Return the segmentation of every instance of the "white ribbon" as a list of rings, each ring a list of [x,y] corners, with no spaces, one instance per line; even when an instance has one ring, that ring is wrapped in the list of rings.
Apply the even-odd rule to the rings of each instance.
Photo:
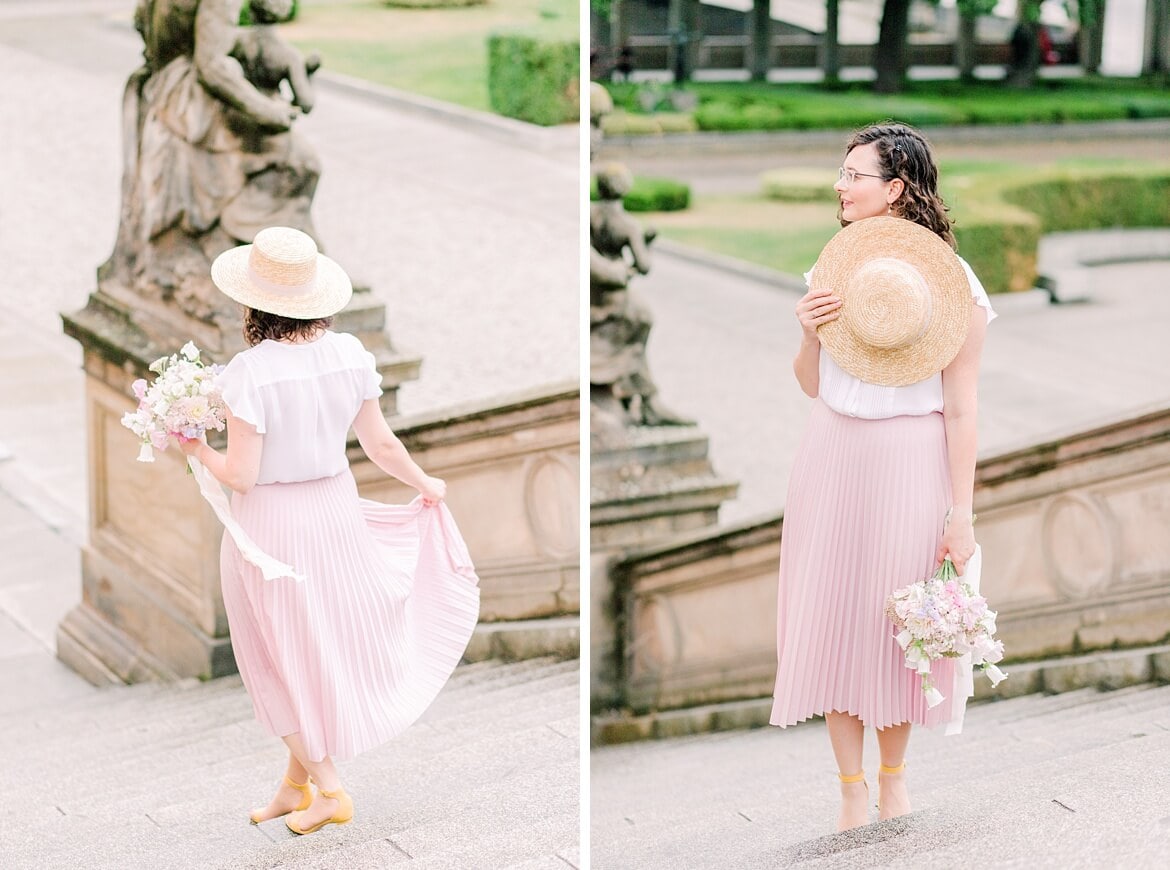
[[[303,575],[299,574],[290,566],[275,559],[264,552],[250,537],[232,515],[230,505],[218,480],[192,456],[188,456],[188,465],[194,476],[201,493],[225,528],[246,560],[261,571],[265,580],[271,580],[283,577],[289,577],[299,582],[305,579]]]
[[[967,653],[955,660],[954,675],[950,696],[952,700],[952,715],[946,726],[945,735],[955,735],[961,733],[965,714],[967,699],[974,695],[974,674],[971,654]],[[969,585],[973,593],[979,594],[981,570],[981,547],[977,544],[974,553],[968,561],[964,574],[957,579]]]

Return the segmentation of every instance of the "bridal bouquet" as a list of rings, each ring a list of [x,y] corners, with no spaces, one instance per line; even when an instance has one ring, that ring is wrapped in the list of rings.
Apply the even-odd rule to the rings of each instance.
[[[141,378],[131,386],[139,403],[137,409],[124,415],[121,422],[143,441],[137,461],[154,462],[153,450],[165,450],[170,437],[200,438],[208,429],[222,431],[226,424],[225,406],[215,378],[223,367],[216,365],[205,365],[200,359],[200,350],[191,342],[187,342],[179,353],[158,359],[148,367],[159,375],[151,385]]]
[[[959,579],[953,563],[948,557],[933,576],[898,589],[887,599],[886,614],[897,630],[896,640],[905,653],[905,666],[920,673],[929,708],[935,706],[945,698],[930,680],[931,663],[943,657],[960,657],[970,653],[973,668],[986,672],[994,686],[1007,676],[996,665],[1003,657],[1003,643],[994,638],[996,613],[988,609],[986,599]]]

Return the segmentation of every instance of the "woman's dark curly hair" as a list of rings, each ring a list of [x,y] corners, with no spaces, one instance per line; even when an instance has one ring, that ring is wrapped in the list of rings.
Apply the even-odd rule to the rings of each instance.
[[[267,338],[276,341],[294,339],[309,339],[321,329],[328,329],[332,324],[332,317],[303,320],[286,317],[247,307],[245,310],[243,332],[245,340],[249,346],[255,346]]]
[[[929,144],[916,129],[893,121],[871,125],[854,133],[846,143],[846,155],[856,147],[873,143],[878,156],[878,169],[884,180],[901,179],[905,189],[891,207],[893,214],[915,222],[936,233],[954,249],[957,245],[947,207],[938,191],[938,168]],[[841,220],[842,227],[848,222]]]

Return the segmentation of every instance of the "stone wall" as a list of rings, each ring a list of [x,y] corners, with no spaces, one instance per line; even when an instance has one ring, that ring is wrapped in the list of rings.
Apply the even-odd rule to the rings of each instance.
[[[978,465],[975,498],[978,538],[984,549],[982,590],[999,615],[998,628],[1011,662],[1107,649],[1158,644],[1170,636],[1170,454],[1170,409],[1161,409],[986,458]],[[775,595],[782,517],[777,515],[754,522],[710,531],[628,556],[614,567],[619,631],[622,704],[636,713],[771,694],[775,664]]]
[[[463,533],[481,580],[481,621],[515,620],[579,612],[579,484],[580,404],[577,384],[566,384],[557,388],[533,390],[496,400],[449,408],[437,413],[389,420],[417,462],[429,473],[447,480],[449,492],[447,501]],[[351,445],[350,462],[363,496],[395,503],[409,500],[415,492],[373,466],[357,445]]]
[[[82,602],[67,615],[58,628],[58,657],[95,684],[184,677],[214,678],[235,671],[219,585],[218,556],[222,528],[186,473],[182,453],[169,449],[152,464],[137,463],[138,440],[118,422],[134,405],[129,386],[138,369],[111,361],[89,348],[85,356],[90,480],[90,539],[82,551]],[[449,501],[482,579],[481,621],[511,620],[579,612],[579,401],[577,384],[564,384],[421,416],[395,418],[390,421],[422,467],[450,483]],[[416,494],[372,465],[355,443],[350,445],[350,463],[364,497],[395,502],[409,501]]]

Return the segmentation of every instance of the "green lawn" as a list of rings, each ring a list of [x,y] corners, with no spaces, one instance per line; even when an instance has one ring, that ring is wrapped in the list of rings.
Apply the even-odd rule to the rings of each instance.
[[[487,88],[487,37],[494,32],[524,31],[556,39],[578,39],[579,6],[575,0],[490,0],[486,5],[440,9],[392,8],[377,0],[302,0],[297,21],[282,27],[283,34],[301,50],[320,52],[323,68],[479,110],[490,111]]]
[[[682,212],[654,212],[641,214],[637,217],[658,228],[665,238],[798,276],[812,266],[824,245],[840,229],[834,202],[791,202],[765,199],[762,195],[693,196],[690,208]],[[941,188],[957,230],[969,224],[985,221],[990,216],[1008,214],[1019,209],[1002,201],[1003,190],[1020,184],[1057,177],[1120,173],[1140,175],[1170,172],[1170,160],[1154,161],[1095,158],[1070,158],[1039,163],[943,160],[940,165]]]
[[[692,83],[684,87],[698,98],[698,107],[690,113],[669,112],[668,132],[692,124],[696,129],[718,131],[790,129],[849,129],[870,123],[877,119],[892,117],[917,126],[1020,123],[1170,117],[1170,89],[1157,79],[1087,79],[1043,81],[1031,90],[1016,90],[994,83],[961,84],[956,82],[911,83],[902,95],[877,96],[861,85],[827,89],[812,85],[747,83]],[[669,88],[662,85],[609,84],[616,106],[623,110],[606,123],[607,133],[640,133],[655,126],[649,122],[658,112],[647,114],[642,100],[648,93],[664,99],[658,108],[668,113]]]

